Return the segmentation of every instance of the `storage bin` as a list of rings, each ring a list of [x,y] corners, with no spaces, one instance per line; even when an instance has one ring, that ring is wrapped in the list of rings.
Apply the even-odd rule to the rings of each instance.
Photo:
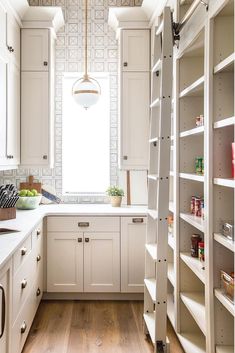
[[[222,270],[221,271],[221,287],[224,293],[230,300],[234,301],[234,275],[233,273],[229,274]]]

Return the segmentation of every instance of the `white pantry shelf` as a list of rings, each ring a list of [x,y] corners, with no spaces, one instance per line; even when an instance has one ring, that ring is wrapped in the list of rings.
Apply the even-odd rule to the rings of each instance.
[[[174,203],[175,202],[171,201],[169,203],[169,211],[173,213],[174,211]]]
[[[204,75],[197,80],[180,92],[179,97],[180,98],[186,97],[189,96],[203,96],[204,86],[204,82],[205,80]]]
[[[148,209],[147,212],[149,216],[155,220],[158,218],[158,212],[157,211],[152,209]]]
[[[175,314],[174,303],[174,299],[173,294],[168,293],[167,298],[167,314],[170,321],[173,327],[175,327]]]
[[[183,348],[185,352],[186,353],[206,353],[206,347],[205,338],[203,334],[198,333],[182,333],[177,335]]]
[[[168,263],[168,279],[171,283],[173,286],[174,288],[175,286],[175,277],[174,264],[172,263]]]
[[[158,59],[156,63],[154,65],[152,69],[152,73],[156,73],[154,72],[160,71],[162,63],[161,59]]]
[[[157,181],[158,177],[158,175],[156,174],[148,174],[148,179],[152,180]]]
[[[204,293],[200,292],[181,292],[180,295],[182,301],[185,305],[199,327],[202,331],[205,336],[206,333],[206,325],[205,304],[205,297]]]
[[[158,137],[154,137],[154,138],[149,139],[149,143],[156,143],[158,141]]]
[[[225,346],[218,346],[220,345],[216,346],[216,353],[234,353],[234,346],[230,346],[226,345],[227,346],[223,345]]]
[[[234,317],[235,315],[235,307],[233,303],[224,295],[222,290],[221,288],[217,288],[214,290],[215,296],[224,306]]]
[[[157,259],[157,245],[156,243],[154,244],[145,244],[145,247],[149,254],[155,262]]]
[[[192,173],[179,173],[180,178],[190,180],[201,182],[204,182],[204,175],[200,175]]]
[[[200,217],[195,216],[189,213],[180,213],[180,218],[182,219],[196,228],[202,232],[204,232],[204,222],[202,218]]]
[[[204,284],[205,282],[205,270],[203,266],[203,265],[198,258],[193,258],[189,252],[181,252],[180,255],[180,257],[184,262],[194,273]]]
[[[200,127],[196,127],[192,129],[180,132],[179,136],[182,138],[194,135],[202,135],[204,132],[204,126],[198,126]]]
[[[229,178],[214,178],[214,184],[227,187],[234,188],[235,188],[235,179]]]
[[[150,295],[153,302],[156,302],[156,279],[154,278],[150,278],[148,279],[144,279],[144,282],[147,289]]]
[[[149,334],[153,343],[155,344],[155,317],[154,312],[152,313],[145,313],[144,316],[145,323],[147,327]]]
[[[214,67],[214,74],[216,74],[222,72],[234,71],[234,67],[235,53],[232,53],[231,55],[226,58]]]
[[[234,241],[231,240],[222,235],[223,234],[218,233],[214,233],[214,239],[219,243],[226,247],[228,249],[234,252],[235,252],[235,245]]]
[[[233,116],[231,117],[230,117],[220,120],[216,122],[214,122],[214,129],[222,128],[224,127],[231,126],[235,124],[235,117]]]
[[[175,239],[173,235],[169,233],[168,236],[168,244],[174,251],[175,249]]]
[[[160,98],[156,98],[150,105],[150,108],[158,107],[160,104]]]

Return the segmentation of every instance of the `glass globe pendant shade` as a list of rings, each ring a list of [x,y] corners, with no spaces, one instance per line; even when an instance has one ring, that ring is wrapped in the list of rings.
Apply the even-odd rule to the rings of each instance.
[[[72,93],[76,103],[82,106],[86,109],[87,109],[93,105],[96,104],[99,99],[101,92],[100,86],[98,82],[94,79],[85,75],[84,77],[77,80],[74,84],[72,89]]]

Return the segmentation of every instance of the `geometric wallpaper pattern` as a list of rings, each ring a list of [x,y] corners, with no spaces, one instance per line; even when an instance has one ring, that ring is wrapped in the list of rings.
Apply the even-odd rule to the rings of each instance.
[[[13,182],[18,185],[20,181],[24,181],[29,174],[33,174],[45,184],[49,184],[55,188],[59,196],[62,197],[62,155],[61,151],[62,143],[62,78],[63,72],[83,72],[84,68],[84,62],[83,57],[84,51],[83,47],[84,41],[84,0],[29,0],[29,4],[33,6],[61,6],[63,10],[65,21],[65,26],[57,33],[57,37],[55,53],[55,147],[55,164],[54,169],[41,168],[12,170],[1,172],[0,177],[0,184]],[[110,6],[140,6],[143,0],[89,0],[88,19],[88,52],[89,60],[88,71],[92,72],[107,71],[110,75],[110,146],[111,184],[118,183],[119,172],[118,169],[118,58],[118,47],[114,32],[108,25],[108,10]],[[62,198],[64,202],[69,202],[73,203],[82,202],[90,202],[94,203],[107,201],[107,199],[101,196],[84,196],[80,197],[76,196],[66,196]]]

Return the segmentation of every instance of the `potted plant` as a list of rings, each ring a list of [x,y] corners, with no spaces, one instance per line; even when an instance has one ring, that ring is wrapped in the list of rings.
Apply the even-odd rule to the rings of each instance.
[[[123,189],[122,189],[117,186],[110,186],[107,190],[107,194],[110,196],[111,204],[114,207],[119,207],[121,206],[122,196],[124,196],[124,192]]]

